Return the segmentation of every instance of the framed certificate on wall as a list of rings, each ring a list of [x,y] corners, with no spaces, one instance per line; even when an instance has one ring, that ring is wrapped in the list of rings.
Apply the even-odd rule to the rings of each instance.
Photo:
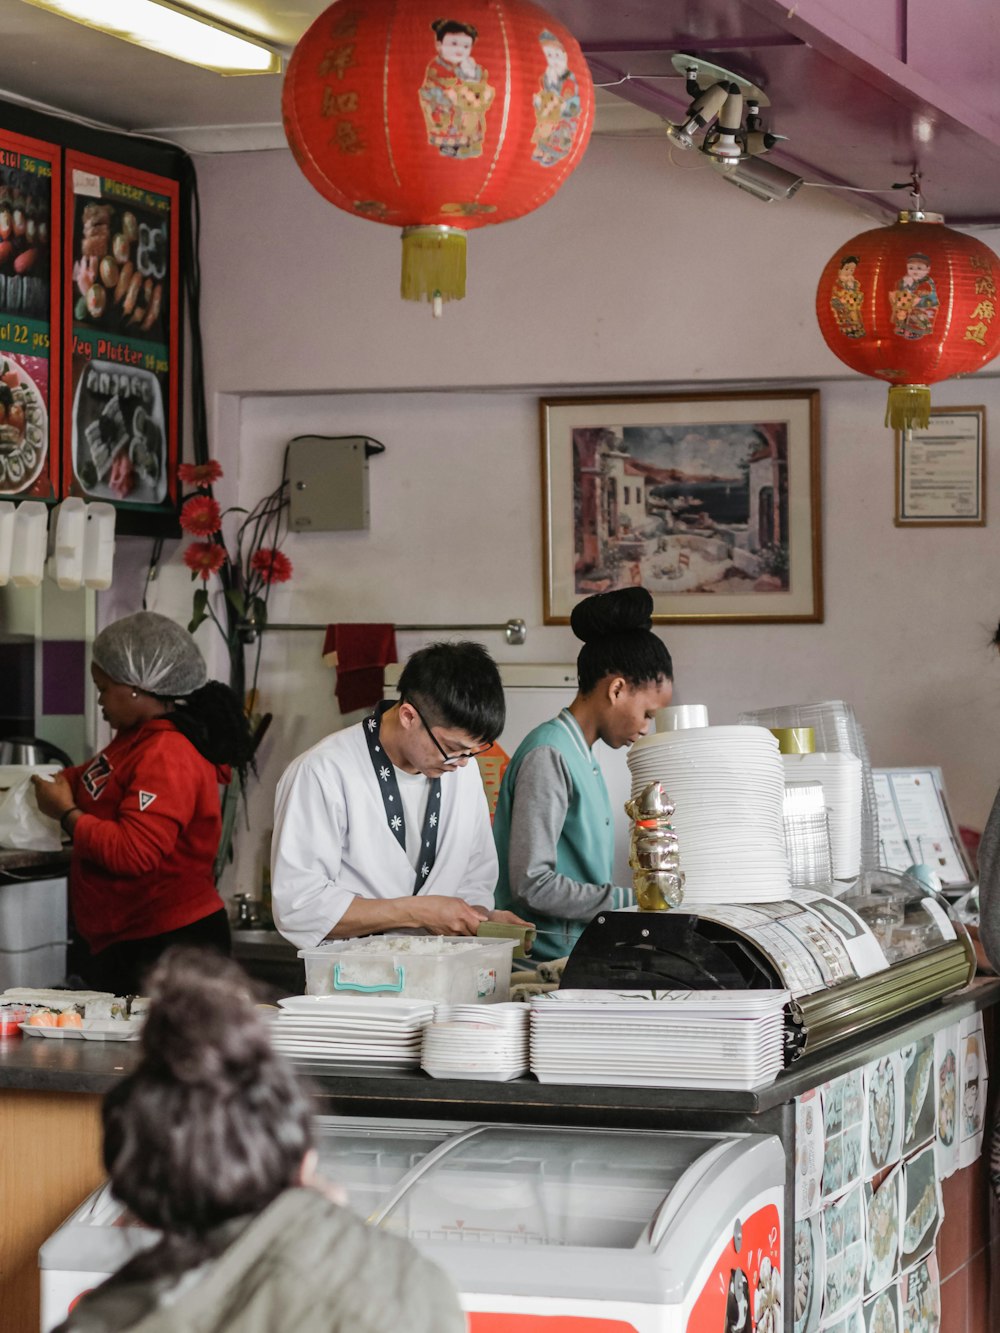
[[[58,270],[60,247],[58,184],[62,151],[57,146],[0,128],[0,499],[56,501],[59,493],[59,391],[60,344],[58,320]]]
[[[64,371],[63,492],[116,505],[119,532],[162,535],[176,531],[180,389],[179,182],[70,151],[65,162],[64,323],[67,353]]]
[[[985,407],[977,406],[957,408],[932,408],[928,428],[896,433],[896,526],[984,526],[986,522],[985,502]]]

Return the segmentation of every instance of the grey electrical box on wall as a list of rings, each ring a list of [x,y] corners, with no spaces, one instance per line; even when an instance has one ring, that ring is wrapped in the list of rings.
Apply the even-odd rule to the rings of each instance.
[[[326,437],[307,435],[294,438],[288,443],[287,472],[289,483],[289,527],[297,532],[364,530],[370,528],[368,458],[370,453],[381,452],[384,447],[364,436]]]

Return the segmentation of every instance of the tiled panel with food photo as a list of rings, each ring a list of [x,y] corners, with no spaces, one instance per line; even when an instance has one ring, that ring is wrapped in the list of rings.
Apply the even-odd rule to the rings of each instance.
[[[72,356],[67,376],[64,480],[68,493],[109,501],[136,514],[172,511],[176,506],[177,408],[178,397],[177,256],[178,189],[175,182],[72,153],[67,159],[67,261],[65,279]]]

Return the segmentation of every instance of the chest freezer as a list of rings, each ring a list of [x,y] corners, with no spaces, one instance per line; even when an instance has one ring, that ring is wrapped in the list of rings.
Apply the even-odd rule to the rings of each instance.
[[[784,1154],[775,1136],[399,1121],[368,1121],[321,1117],[316,1126],[321,1170],[346,1188],[352,1207],[374,1225],[408,1238],[452,1277],[473,1333],[696,1333],[723,1328],[778,1333],[781,1326]],[[123,1223],[122,1210],[104,1185],[47,1240],[40,1251],[43,1333],[55,1328],[81,1293],[99,1283],[136,1251],[155,1242],[155,1233]]]

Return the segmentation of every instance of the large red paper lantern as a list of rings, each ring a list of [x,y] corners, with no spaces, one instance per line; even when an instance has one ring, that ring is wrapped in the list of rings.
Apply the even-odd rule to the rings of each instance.
[[[463,0],[449,7],[438,0],[337,0],[311,26],[298,43],[288,65],[283,92],[284,129],[297,162],[313,186],[329,201],[359,217],[403,228],[402,296],[439,302],[465,295],[465,231],[522,216],[548,201],[574,169],[585,151],[593,121],[593,84],[579,45],[561,23],[527,0]]]
[[[929,420],[931,383],[976,371],[1000,353],[1000,260],[984,243],[945,226],[938,213],[902,212],[895,223],[859,234],[840,248],[823,269],[815,304],[822,334],[832,351],[851,368],[891,383],[885,423],[898,429],[925,428]]]

